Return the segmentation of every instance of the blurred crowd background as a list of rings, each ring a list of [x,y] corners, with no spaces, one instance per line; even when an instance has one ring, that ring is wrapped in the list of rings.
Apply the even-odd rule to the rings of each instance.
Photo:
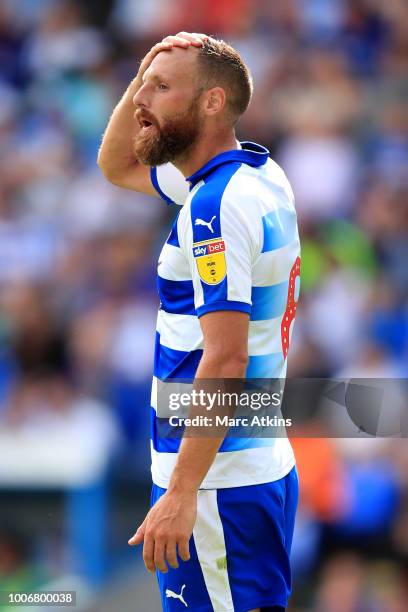
[[[296,197],[302,244],[302,294],[289,362],[290,376],[327,377],[407,378],[408,367],[408,4],[399,0],[0,0],[0,589],[78,588],[78,609],[159,612],[153,581],[143,572],[140,551],[130,550],[126,544],[149,504],[148,412],[156,311],[155,269],[158,252],[176,212],[159,200],[116,188],[106,182],[96,164],[97,150],[110,113],[137,70],[140,59],[164,35],[182,30],[205,32],[223,37],[240,51],[253,72],[255,88],[254,100],[238,127],[238,137],[265,144],[290,178]],[[406,438],[338,439],[323,436],[293,440],[301,481],[301,501],[293,553],[295,582],[290,612],[405,612],[408,608],[408,446]]]

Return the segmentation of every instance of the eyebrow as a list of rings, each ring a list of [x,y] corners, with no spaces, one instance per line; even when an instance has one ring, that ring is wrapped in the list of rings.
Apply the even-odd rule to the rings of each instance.
[[[150,80],[154,81],[158,82],[157,81],[161,82],[163,81],[167,81],[168,79],[163,77],[159,74],[154,74],[150,77]],[[145,77],[147,71],[143,74],[142,81],[144,84],[146,80]]]

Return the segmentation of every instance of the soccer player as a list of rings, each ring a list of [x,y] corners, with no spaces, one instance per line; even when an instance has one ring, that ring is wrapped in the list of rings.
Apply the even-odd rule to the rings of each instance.
[[[102,141],[98,163],[108,180],[122,187],[160,196],[168,203],[183,204],[160,255],[158,268],[159,307],[153,384],[174,379],[285,378],[289,341],[298,298],[300,253],[293,193],[283,172],[262,145],[236,141],[234,126],[249,104],[252,91],[251,75],[239,54],[224,42],[206,36],[182,32],[164,39],[146,55],[137,74],[113,112]],[[298,494],[298,482],[293,452],[288,438],[185,437],[181,440],[160,436],[156,399],[152,392],[152,508],[129,542],[132,546],[143,542],[143,557],[147,569],[157,574],[164,611],[175,612],[185,607],[198,612],[239,612],[284,611],[292,588],[289,559]]]

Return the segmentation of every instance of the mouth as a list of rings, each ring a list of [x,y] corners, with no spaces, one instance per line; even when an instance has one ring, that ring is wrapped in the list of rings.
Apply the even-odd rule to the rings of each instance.
[[[152,121],[142,116],[139,116],[138,119],[139,124],[141,129],[148,129],[152,127],[154,125]]]

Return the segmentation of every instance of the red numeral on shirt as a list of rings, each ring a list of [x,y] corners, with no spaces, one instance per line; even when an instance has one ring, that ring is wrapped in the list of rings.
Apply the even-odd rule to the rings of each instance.
[[[281,325],[281,338],[284,357],[286,360],[289,348],[289,336],[291,324],[296,315],[298,296],[295,296],[296,286],[296,280],[298,276],[300,282],[300,257],[297,257],[294,264],[291,269],[289,278],[288,295],[287,302]]]

